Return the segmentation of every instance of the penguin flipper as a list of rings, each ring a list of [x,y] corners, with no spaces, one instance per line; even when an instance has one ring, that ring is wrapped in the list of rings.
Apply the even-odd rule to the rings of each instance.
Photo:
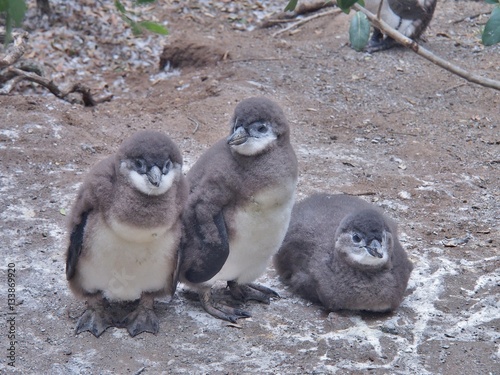
[[[98,209],[102,206],[101,202],[109,202],[115,178],[114,169],[114,160],[111,156],[100,162],[92,168],[80,189],[69,218],[70,239],[66,257],[66,274],[67,280],[72,279],[76,271],[76,267],[84,246],[83,247],[85,229],[89,215],[94,209]]]
[[[198,222],[196,226],[199,241],[200,239],[200,251],[197,253],[196,260],[192,266],[185,272],[185,276],[188,281],[194,283],[200,283],[209,280],[218,273],[226,261],[229,255],[229,240],[226,225],[224,220],[223,211],[221,211],[214,216],[212,224],[216,226],[218,241],[215,242],[206,240],[202,233],[201,227]]]
[[[82,250],[83,246],[83,241],[85,226],[87,222],[88,215],[90,211],[86,211],[82,213],[80,223],[74,226],[70,236],[70,241],[67,252],[66,265],[66,276],[69,281],[74,275],[76,271],[76,266]]]

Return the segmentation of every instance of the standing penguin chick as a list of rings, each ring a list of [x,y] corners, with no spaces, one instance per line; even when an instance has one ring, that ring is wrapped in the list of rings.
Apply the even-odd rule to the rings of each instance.
[[[162,133],[154,131],[140,131],[124,141],[116,155],[109,156],[91,169],[80,189],[70,217],[70,241],[67,252],[66,275],[72,290],[76,295],[86,299],[88,308],[80,318],[76,327],[76,334],[88,330],[98,338],[109,326],[125,326],[132,337],[144,331],[157,333],[159,328],[158,320],[153,310],[154,297],[167,294],[174,295],[177,283],[178,247],[181,235],[181,213],[188,194],[187,182],[182,174],[182,158],[179,150],[169,137]],[[132,301],[140,299],[138,307],[127,315],[122,322],[115,322],[107,308],[109,302]]]
[[[407,37],[413,39],[418,39],[428,26],[432,18],[438,0],[365,0],[365,8],[376,15],[378,11],[381,1],[383,2],[380,12],[381,19]],[[385,37],[379,29],[375,27],[367,49],[369,53],[391,48],[397,44],[394,39],[388,36]]]
[[[184,232],[181,248],[181,259],[180,280],[199,292],[201,303],[207,312],[218,318],[234,322],[239,318],[250,317],[247,312],[215,302],[211,294],[211,287],[219,280],[226,281],[233,298],[242,301],[255,300],[269,304],[270,296],[278,296],[274,291],[251,282],[263,274],[271,257],[279,248],[286,233],[293,205],[298,173],[296,156],[290,143],[290,130],[283,112],[277,104],[266,98],[258,97],[244,100],[237,105],[231,121],[231,136],[219,141],[203,154],[187,174],[190,187],[188,203],[183,216]]]
[[[288,232],[279,251],[273,261],[282,281],[290,286],[292,291],[305,298],[322,305],[331,311],[344,309],[382,312],[396,309],[402,301],[409,277],[413,267],[397,238],[396,225],[372,205],[356,197],[341,195],[316,194],[299,203],[294,207]]]

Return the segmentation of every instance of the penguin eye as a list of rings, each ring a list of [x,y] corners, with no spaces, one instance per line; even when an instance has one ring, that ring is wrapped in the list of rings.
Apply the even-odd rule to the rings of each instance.
[[[360,243],[361,241],[361,237],[357,234],[353,234],[352,237],[353,242],[356,243]]]
[[[263,133],[267,132],[267,126],[263,124],[262,123],[259,127],[258,125],[257,131],[261,133]]]
[[[136,159],[134,162],[135,169],[140,173],[144,174],[145,172],[146,174],[147,169],[145,161],[142,159]]]
[[[162,174],[167,175],[165,174],[169,174],[168,173],[172,167],[173,163],[172,164],[171,160],[167,160],[164,165],[162,169]]]

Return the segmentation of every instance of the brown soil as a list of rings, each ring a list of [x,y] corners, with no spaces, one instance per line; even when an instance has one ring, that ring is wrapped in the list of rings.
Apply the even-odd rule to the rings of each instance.
[[[371,55],[354,51],[348,47],[348,16],[322,17],[308,23],[295,32],[273,37],[278,28],[245,30],[223,10],[196,8],[185,14],[177,1],[154,7],[155,16],[169,20],[171,35],[161,41],[165,45],[203,46],[186,53],[177,73],[158,75],[159,53],[154,67],[103,70],[99,78],[83,77],[95,89],[107,87],[116,95],[113,101],[90,108],[68,104],[35,87],[0,98],[0,184],[1,220],[2,340],[0,373],[45,374],[267,373],[412,374],[500,374],[500,226],[500,93],[468,82],[439,68],[410,51],[399,48]],[[380,206],[399,223],[401,240],[415,266],[405,300],[394,314],[330,313],[289,294],[271,267],[259,281],[277,290],[285,298],[263,305],[250,303],[245,307],[254,315],[235,326],[208,316],[182,285],[171,303],[158,301],[155,307],[161,322],[159,335],[143,334],[131,339],[124,329],[109,329],[98,340],[89,333],[74,335],[75,322],[86,306],[69,292],[64,273],[66,236],[65,217],[84,174],[95,162],[115,151],[123,139],[138,129],[165,130],[182,149],[187,170],[202,152],[229,132],[229,120],[237,101],[262,94],[280,103],[289,119],[300,171],[297,199],[317,191],[356,194]],[[425,47],[457,65],[500,81],[500,46],[482,48],[478,38],[485,16],[454,22],[465,17],[490,12],[491,7],[482,2],[441,0],[426,36]],[[9,366],[7,271],[9,262],[15,264],[16,295],[15,316],[15,368]],[[78,76],[65,76],[68,81],[78,80]]]

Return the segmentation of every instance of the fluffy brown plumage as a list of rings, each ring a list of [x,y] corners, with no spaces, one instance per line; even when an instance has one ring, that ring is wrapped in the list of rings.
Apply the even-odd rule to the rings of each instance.
[[[402,301],[410,274],[413,267],[397,238],[396,224],[374,206],[356,197],[341,195],[316,194],[295,205],[287,234],[279,251],[275,256],[274,263],[281,280],[300,296],[322,305],[330,311],[346,309],[351,310],[388,311],[396,309]]]
[[[265,289],[254,284],[247,288],[250,283],[263,273],[270,258],[277,250],[285,234],[293,202],[297,176],[297,161],[290,142],[289,127],[282,110],[277,104],[267,98],[249,98],[238,104],[231,122],[231,134],[229,138],[220,140],[202,155],[187,175],[190,185],[190,193],[183,220],[185,230],[182,243],[182,264],[180,272],[181,281],[198,290],[205,309],[216,317],[232,321],[249,315],[244,312],[222,308],[223,311],[215,309],[209,295],[210,287],[218,280],[228,281],[233,296],[239,299],[256,299],[264,302],[269,300]],[[247,238],[253,233],[253,243]]]
[[[120,326],[105,310],[105,304],[110,301],[132,301],[141,298],[139,309],[147,310],[143,321],[137,321],[137,314],[128,317],[124,323],[132,335],[145,331],[157,331],[157,323],[152,312],[153,300],[155,296],[175,293],[177,281],[178,246],[181,234],[180,218],[187,196],[187,183],[182,174],[182,158],[179,150],[169,137],[162,133],[151,131],[140,131],[124,141],[117,153],[96,164],[88,173],[79,191],[69,218],[70,239],[66,259],[66,275],[71,289],[76,295],[86,299],[89,307],[77,324],[77,333],[88,330],[98,337],[108,326]]]

